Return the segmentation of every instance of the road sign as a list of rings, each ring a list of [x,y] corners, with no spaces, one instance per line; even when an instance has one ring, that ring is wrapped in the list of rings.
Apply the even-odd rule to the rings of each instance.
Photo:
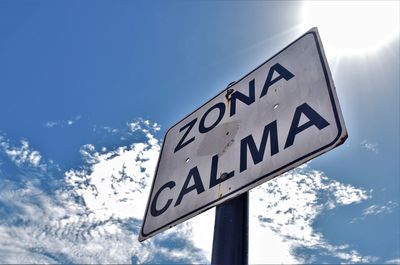
[[[333,82],[317,29],[313,28],[268,60],[186,117],[169,129],[165,136],[150,194],[139,239],[141,241],[190,218],[212,207],[239,195],[343,143],[348,138]]]

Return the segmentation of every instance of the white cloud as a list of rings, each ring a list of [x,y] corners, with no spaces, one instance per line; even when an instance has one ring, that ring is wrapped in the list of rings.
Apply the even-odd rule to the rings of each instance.
[[[148,182],[151,182],[157,160],[160,147],[151,134],[145,133],[148,138],[148,143],[139,143],[133,144],[129,147],[121,147],[113,151],[103,154],[96,153],[92,145],[87,145],[80,151],[86,159],[89,167],[79,170],[71,170],[66,173],[66,182],[73,187],[76,194],[82,197],[88,210],[94,213],[99,220],[107,220],[112,217],[117,218],[132,218],[142,219],[147,198],[143,194],[149,194],[149,188]]]
[[[109,133],[110,133],[114,134],[119,132],[119,130],[115,128],[111,128],[110,126],[103,126],[102,128]]]
[[[364,139],[364,140],[359,144],[367,150],[377,154],[379,153],[378,145],[377,143],[373,143],[368,141]]]
[[[277,233],[271,229],[261,225],[259,219],[252,213],[249,218],[249,264],[293,264],[302,263],[302,260],[298,258],[292,253],[292,249],[293,245],[288,242],[285,238]],[[250,206],[251,212],[254,213],[252,208],[254,207]]]
[[[250,191],[251,198],[250,213],[250,263],[286,263],[308,263],[312,260],[305,260],[300,256],[294,253],[298,248],[320,249],[328,253],[327,255],[336,257],[346,262],[357,262],[371,260],[372,258],[363,256],[348,246],[334,246],[327,241],[322,233],[315,230],[312,225],[319,214],[339,206],[359,202],[368,198],[367,192],[330,179],[321,172],[304,167],[289,172]],[[259,242],[266,242],[268,250],[266,256],[266,248]]]
[[[51,121],[47,121],[45,124],[46,127],[50,128],[57,127],[61,127],[70,126],[74,124],[81,119],[81,116],[79,115],[72,117],[69,119],[65,120]]]
[[[175,227],[164,232],[156,237],[163,236],[167,236],[171,233],[176,233],[180,234],[182,238],[186,238],[191,241],[193,245],[197,248],[201,250],[204,255],[210,263],[212,251],[212,246],[214,229],[215,207],[207,211],[202,213]]]
[[[139,122],[137,121],[132,121],[134,122],[127,123],[127,124],[132,132],[134,132],[138,130],[141,130],[142,129]]]
[[[195,263],[210,262],[215,211],[212,209],[156,236],[142,243],[137,242],[137,238],[160,148],[159,142],[154,135],[160,128],[157,124],[144,120],[137,120],[127,124],[131,133],[141,133],[146,139],[142,142],[120,147],[110,151],[100,148],[100,153],[93,144],[84,145],[80,151],[85,163],[81,168],[68,170],[65,174],[66,185],[55,191],[55,196],[46,195],[44,191],[34,183],[27,183],[23,188],[13,187],[0,188],[0,203],[14,210],[13,219],[6,222],[0,222],[0,260],[9,263],[58,263],[62,261],[69,263],[130,263],[133,256],[133,262],[144,263],[174,262]],[[348,245],[332,245],[320,231],[314,230],[314,222],[320,214],[338,207],[361,202],[369,198],[367,191],[329,179],[323,172],[310,169],[306,164],[297,169],[289,172],[252,190],[250,194],[250,263],[274,264],[281,263],[298,263],[313,262],[312,258],[301,255],[296,251],[301,248],[316,249],[330,257],[335,257],[346,263],[374,261],[373,257],[364,256]],[[174,242],[180,243],[174,247]]]
[[[139,118],[127,123],[127,125],[130,129],[131,132],[142,131],[146,131],[151,130],[156,132],[161,130],[161,126],[157,123],[153,123],[148,120],[145,120],[141,118]]]
[[[363,216],[372,215],[384,214],[388,214],[392,213],[394,208],[398,207],[398,204],[395,202],[390,201],[385,205],[380,206],[378,205],[374,205],[370,206],[363,210]]]
[[[58,125],[58,122],[52,121],[47,121],[45,125],[47,126],[45,127],[51,128]]]
[[[26,187],[22,193],[18,192],[9,197],[1,196],[1,202],[14,208],[14,223],[0,225],[0,260],[5,263],[59,263],[63,260],[63,263],[130,263],[130,256],[136,256],[140,263],[146,262],[153,244],[142,245],[138,244],[134,232],[125,230],[118,220],[110,220],[99,222],[81,205],[74,203],[70,197],[66,198],[65,194],[60,194],[58,198],[51,198],[45,195],[41,190],[34,187]],[[22,222],[23,225],[17,224]]]
[[[333,191],[334,199],[333,203],[342,204],[342,205],[346,205],[354,203],[357,203],[363,200],[368,199],[368,197],[367,193],[363,190],[358,189],[349,185],[345,185],[339,182],[332,182],[329,188],[332,193]],[[329,207],[332,207],[332,201],[329,201]]]
[[[391,214],[395,208],[396,208],[399,206],[397,202],[389,201],[385,204],[387,205],[379,205],[375,204],[368,207],[364,209],[360,217],[355,217],[357,218],[352,219],[350,223],[354,223],[358,221],[363,220],[367,217],[370,216],[375,216],[385,214]]]
[[[39,151],[30,148],[28,141],[24,139],[20,141],[20,146],[14,146],[7,140],[2,136],[0,139],[0,147],[5,154],[18,166],[27,166],[36,167],[44,169],[45,165],[42,163],[42,156]]]
[[[400,264],[400,258],[397,258],[395,259],[388,260],[384,263],[387,264]]]
[[[12,213],[5,219],[0,217],[0,261],[6,263],[112,263],[116,264],[127,263],[168,263],[172,262],[193,263],[203,263],[207,261],[202,250],[195,247],[192,241],[186,238],[185,229],[171,230],[168,235],[150,239],[140,244],[137,239],[152,177],[160,148],[150,129],[141,131],[148,140],[145,142],[124,146],[103,154],[98,153],[95,146],[89,144],[82,147],[81,152],[86,162],[81,169],[72,169],[65,173],[66,185],[62,186],[51,195],[43,190],[38,181],[31,181],[15,184],[0,179],[0,209],[12,209]],[[170,242],[181,242],[178,246]]]

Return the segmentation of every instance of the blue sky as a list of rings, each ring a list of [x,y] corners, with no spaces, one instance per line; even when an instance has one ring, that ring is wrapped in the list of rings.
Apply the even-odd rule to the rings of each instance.
[[[212,210],[141,245],[136,239],[163,136],[167,129],[222,90],[232,81],[237,80],[266,60],[313,26],[318,26],[331,69],[349,136],[344,145],[253,191],[250,239],[250,261],[259,263],[328,262],[400,262],[400,189],[399,176],[400,94],[399,2],[380,2],[375,8],[375,17],[364,19],[369,11],[358,6],[347,26],[363,22],[348,35],[340,27],[346,16],[334,12],[334,4],[343,11],[355,8],[336,1],[317,11],[309,7],[309,18],[305,18],[305,3],[300,1],[202,1],[2,1],[0,8],[0,262],[161,262],[209,262],[212,236]],[[340,40],[347,46],[366,35],[375,37],[356,44],[354,50],[341,54],[346,48],[333,46]],[[310,11],[325,13],[324,20],[311,20]],[[290,215],[299,221],[291,221],[278,212],[292,208]],[[368,21],[374,21],[381,30],[375,31]],[[385,28],[393,29],[394,33],[389,38]],[[128,213],[119,209],[127,202]],[[273,244],[274,252],[268,254],[268,247]],[[122,245],[118,250],[113,248],[117,241]],[[371,49],[374,40],[383,40]],[[93,239],[90,247],[86,247],[88,238]],[[281,200],[277,193],[288,195]],[[101,249],[112,249],[106,255]],[[36,242],[40,234],[43,243]],[[51,246],[53,240],[59,248]]]

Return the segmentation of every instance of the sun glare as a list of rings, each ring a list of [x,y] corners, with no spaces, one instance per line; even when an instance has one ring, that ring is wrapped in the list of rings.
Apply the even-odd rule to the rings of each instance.
[[[399,35],[400,27],[400,1],[308,1],[304,3],[302,15],[305,27],[309,28],[317,26],[319,30],[323,43],[327,50],[331,55],[356,54],[363,54],[371,52],[375,52],[391,40]]]

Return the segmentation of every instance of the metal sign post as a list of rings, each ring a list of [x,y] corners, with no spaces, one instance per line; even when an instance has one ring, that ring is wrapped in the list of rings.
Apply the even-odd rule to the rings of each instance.
[[[247,191],[241,195],[215,207],[216,209],[212,256],[211,263],[220,265],[223,264],[248,264],[248,232],[249,222],[248,218],[249,210],[249,193]]]

